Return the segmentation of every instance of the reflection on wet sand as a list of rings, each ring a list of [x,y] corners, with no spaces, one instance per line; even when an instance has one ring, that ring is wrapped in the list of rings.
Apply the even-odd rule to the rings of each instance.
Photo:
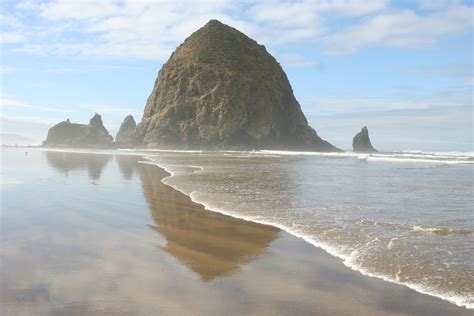
[[[231,274],[239,270],[241,265],[261,255],[271,242],[278,237],[279,229],[274,227],[254,223],[234,218],[221,214],[208,211],[202,205],[194,203],[189,197],[162,183],[161,179],[169,174],[151,164],[141,164],[138,168],[145,197],[149,205],[152,216],[156,226],[149,226],[167,239],[167,245],[163,249],[174,256],[199,275],[204,280],[211,280],[217,277]]]
[[[47,151],[45,152],[48,164],[53,168],[63,173],[67,176],[69,171],[76,170],[87,170],[90,180],[97,180],[100,178],[102,171],[111,159],[110,155],[95,154],[64,152]]]
[[[122,175],[125,180],[130,180],[133,176],[135,172],[136,165],[140,157],[132,155],[115,155],[115,159]]]
[[[162,184],[160,179],[167,174],[156,166],[139,164],[133,159],[126,160],[132,165],[122,170],[133,170],[131,180],[121,180],[119,165],[112,164],[102,176],[104,181],[96,183],[82,180],[90,164],[67,177],[55,172],[44,162],[44,152],[32,150],[27,157],[22,150],[9,150],[3,156],[7,178],[34,165],[34,172],[23,173],[24,179],[2,192],[0,230],[0,315],[270,315],[471,315],[471,312],[435,298],[417,293],[405,287],[366,277],[345,267],[339,260],[303,241],[275,228],[250,223],[207,211],[201,206],[192,203],[188,197]],[[73,160],[80,156],[68,154],[65,158]],[[153,230],[145,226],[154,222]],[[232,277],[217,277],[232,274]]]

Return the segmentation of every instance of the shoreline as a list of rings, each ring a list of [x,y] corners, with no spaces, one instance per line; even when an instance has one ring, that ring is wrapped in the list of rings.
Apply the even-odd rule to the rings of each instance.
[[[363,276],[378,279],[393,284],[400,285],[421,294],[436,298],[467,310],[474,309],[474,306],[466,305],[459,303],[460,299],[440,293],[434,293],[416,284],[400,282],[387,276],[375,274],[358,267],[350,263],[351,258],[348,258],[336,252],[332,247],[321,242],[319,242],[310,237],[301,234],[283,225],[276,224],[272,222],[264,221],[245,216],[232,212],[214,208],[202,201],[197,200],[193,195],[194,192],[188,195],[177,187],[166,182],[166,179],[171,179],[174,175],[170,170],[156,162],[152,162],[146,155],[142,157],[150,161],[139,161],[141,163],[154,165],[168,173],[169,175],[161,180],[161,182],[179,192],[189,197],[193,202],[203,206],[206,210],[253,223],[271,226],[279,229],[323,251],[330,256],[340,259],[346,268],[359,273]],[[189,167],[198,169],[193,172],[194,174],[203,170],[203,167],[189,165]]]
[[[240,220],[244,220],[248,222],[261,224],[271,226],[280,229],[291,236],[299,239],[313,247],[324,252],[327,255],[342,261],[342,263],[346,269],[357,272],[361,277],[370,278],[374,278],[381,281],[402,286],[410,290],[420,294],[429,296],[443,301],[466,310],[470,309],[470,307],[458,304],[452,299],[435,294],[429,292],[412,284],[403,283],[384,277],[385,276],[374,275],[365,271],[357,269],[357,267],[351,266],[347,258],[338,255],[331,251],[329,246],[320,243],[306,236],[300,235],[296,232],[282,225],[279,225],[274,223],[261,221],[236,214],[232,212],[227,212],[224,210],[214,209],[202,202],[195,199],[192,193],[189,195],[175,187],[167,183],[166,184],[166,179],[173,177],[172,173],[164,167],[153,161],[147,157],[151,157],[150,153],[109,152],[74,151],[52,150],[53,151],[77,153],[84,153],[95,154],[112,155],[137,156],[147,160],[141,163],[153,165],[166,172],[168,176],[164,177],[160,180],[163,184],[179,192],[190,199],[191,201],[204,207],[206,211],[212,212],[235,218]],[[203,168],[196,166],[189,166],[198,169],[194,172],[199,172]]]

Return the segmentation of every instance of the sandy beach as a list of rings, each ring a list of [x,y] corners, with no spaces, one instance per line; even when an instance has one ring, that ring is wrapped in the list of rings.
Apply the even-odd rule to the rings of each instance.
[[[14,168],[23,171],[2,188],[0,312],[4,315],[217,315],[471,315],[468,310],[437,298],[419,293],[406,287],[363,275],[344,266],[340,259],[330,256],[322,250],[277,228],[246,221],[206,210],[202,205],[194,203],[189,197],[160,182],[168,173],[137,156],[74,154],[30,150],[29,156],[24,156],[22,150],[4,149],[5,179]],[[42,170],[29,175],[33,167]]]

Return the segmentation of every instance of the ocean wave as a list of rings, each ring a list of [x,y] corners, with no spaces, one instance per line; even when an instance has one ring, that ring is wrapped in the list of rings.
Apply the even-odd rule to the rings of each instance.
[[[365,153],[347,152],[337,153],[315,152],[286,151],[266,150],[261,150],[254,152],[250,152],[251,155],[266,155],[289,156],[306,156],[325,157],[348,158],[355,158],[365,160],[404,163],[418,163],[441,164],[449,165],[462,164],[474,164],[474,153],[470,152],[433,152],[413,151],[391,152]]]
[[[263,150],[253,151],[241,151],[223,150],[219,151],[189,150],[153,149],[126,149],[104,150],[76,149],[58,148],[43,148],[39,150],[78,153],[101,154],[140,155],[155,153],[173,153],[196,154],[217,153],[226,156],[241,158],[263,157],[274,158],[278,158],[284,156],[308,156],[334,158],[358,159],[366,161],[375,161],[401,163],[420,163],[444,165],[474,164],[474,152],[428,152],[413,150],[406,150],[399,152],[358,153],[354,152],[318,152],[296,151]]]
[[[416,232],[427,233],[440,236],[457,235],[472,235],[474,234],[474,230],[468,229],[454,229],[435,227],[426,227],[418,225],[414,225],[413,227],[412,225],[412,231]]]
[[[439,236],[458,235],[474,235],[474,230],[472,229],[463,228],[457,229],[441,227],[430,227],[419,225],[409,225],[397,223],[389,222],[383,222],[366,219],[355,219],[351,221],[351,222],[357,225],[381,226],[406,232],[427,233]]]
[[[366,158],[368,160],[378,161],[395,162],[420,163],[443,164],[453,165],[456,164],[474,164],[474,161],[470,160],[453,160],[433,159],[411,158],[408,157],[406,158],[398,156],[381,156],[371,155]]]
[[[459,151],[451,151],[443,152],[431,151],[411,150],[402,150],[401,153],[412,154],[428,155],[439,156],[461,157],[467,157],[474,158],[474,152]]]
[[[195,202],[201,204],[211,211],[220,213],[245,220],[272,226],[277,227],[297,237],[301,238],[311,244],[324,250],[331,255],[340,258],[346,266],[365,275],[376,277],[391,282],[404,285],[421,293],[428,294],[451,302],[459,306],[463,306],[472,309],[474,308],[474,300],[470,297],[448,292],[440,292],[428,286],[417,283],[405,281],[400,281],[397,275],[388,275],[377,273],[363,266],[363,262],[359,262],[357,259],[361,254],[356,251],[348,254],[348,248],[342,245],[337,245],[323,241],[314,234],[309,234],[304,231],[304,227],[300,227],[296,225],[286,225],[279,223],[277,219],[268,219],[255,216],[247,216],[225,209],[213,206],[209,199],[205,199],[196,192],[184,192],[178,185],[173,185],[171,180],[174,176],[197,173],[204,171],[204,167],[193,165],[165,164],[153,161],[156,151],[141,152],[123,152],[115,151],[115,153],[140,155],[148,160],[141,162],[161,167],[171,175],[160,180],[165,184],[187,195]],[[387,153],[375,154],[339,153],[314,153],[315,156],[327,156],[346,157],[349,159],[363,159],[363,157],[369,160],[374,157],[385,158],[390,158],[390,155],[400,155],[400,153],[388,154]],[[413,225],[402,229],[416,233],[431,234],[439,236],[446,236],[446,231],[438,227],[426,227],[419,225]],[[374,225],[383,225],[383,223],[373,221],[361,220],[361,224]],[[389,249],[398,245],[395,238],[386,244]],[[262,153],[248,152],[252,155],[278,155],[275,153],[271,154],[267,152]],[[448,234],[454,234],[458,233],[465,234],[464,230],[452,230],[447,232]],[[110,152],[90,152],[88,153],[103,154],[110,154]],[[182,167],[188,167],[183,171]],[[430,162],[435,159],[429,159]]]
[[[188,193],[182,190],[178,185],[172,184],[169,180],[173,178],[176,174],[171,165],[161,164],[153,160],[153,156],[148,156],[149,161],[143,161],[142,163],[152,164],[163,169],[171,175],[162,179],[163,183],[190,197],[193,202],[203,205],[207,210],[241,219],[246,221],[253,222],[276,227],[306,241],[314,246],[322,249],[331,255],[341,259],[346,266],[367,276],[379,278],[386,281],[406,286],[418,292],[443,299],[460,306],[470,309],[474,309],[474,303],[472,298],[448,292],[440,292],[428,286],[416,283],[405,281],[400,281],[398,275],[391,276],[373,272],[359,264],[356,259],[360,249],[356,249],[348,255],[346,247],[333,245],[318,239],[317,237],[306,233],[300,229],[298,225],[291,227],[282,224],[275,221],[265,219],[254,216],[248,216],[232,211],[214,206],[208,201],[201,199],[197,196],[198,192],[195,191]],[[392,248],[396,238],[392,238],[386,247]],[[197,168],[194,172],[200,172],[204,170],[202,166],[193,166]],[[377,225],[377,223],[372,221],[369,225]],[[364,222],[369,224],[369,220]],[[364,223],[363,219],[360,223]]]
[[[289,151],[269,150],[258,150],[260,151],[251,152],[256,155],[265,154],[269,154],[283,156],[314,156],[335,157],[358,157],[362,155],[360,153],[350,152],[321,152],[299,151]]]

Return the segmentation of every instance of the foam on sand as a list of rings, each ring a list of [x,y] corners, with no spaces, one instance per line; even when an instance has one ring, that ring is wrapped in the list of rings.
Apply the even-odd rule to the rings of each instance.
[[[276,227],[304,240],[309,243],[324,250],[331,255],[340,258],[346,266],[367,276],[379,278],[386,281],[406,286],[418,292],[440,298],[469,309],[474,309],[473,298],[459,295],[455,293],[445,292],[439,292],[429,287],[424,285],[406,281],[401,281],[398,275],[390,276],[373,272],[359,264],[357,259],[360,254],[360,250],[356,249],[347,255],[343,246],[335,246],[320,240],[315,236],[307,234],[297,227],[297,225],[290,227],[276,221],[256,216],[246,216],[234,211],[214,206],[211,201],[199,198],[198,191],[186,192],[178,185],[173,184],[170,180],[178,174],[173,168],[178,166],[159,163],[153,160],[153,156],[146,156],[147,161],[141,163],[153,164],[167,171],[170,175],[160,180],[165,184],[189,196],[193,202],[201,204],[208,210],[248,221]],[[434,229],[413,227],[413,231],[426,231],[435,234],[442,234],[446,231],[442,229]],[[193,169],[192,173],[199,173],[205,169],[201,166],[181,165],[178,167],[189,167]],[[286,155],[300,155],[303,153],[297,152],[283,152]],[[281,154],[282,152],[269,151],[265,151],[264,154]],[[387,247],[391,249],[396,239],[392,239]],[[326,155],[319,153],[304,153],[304,155]],[[356,153],[352,156],[359,156]]]

